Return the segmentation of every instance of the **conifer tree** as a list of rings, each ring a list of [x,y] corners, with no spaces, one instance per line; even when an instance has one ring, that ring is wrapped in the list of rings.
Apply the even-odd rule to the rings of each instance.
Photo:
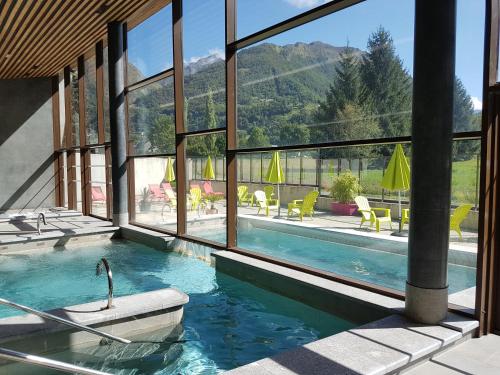
[[[205,124],[208,129],[215,129],[217,125],[214,103],[213,98],[213,93],[211,89],[209,89],[206,97],[205,114]],[[214,134],[210,134],[205,137],[207,151],[208,155],[214,156],[217,154],[216,135]]]
[[[363,102],[370,106],[373,113],[377,116],[382,137],[392,137],[410,134],[411,124],[411,77],[404,67],[401,59],[397,56],[392,38],[389,32],[380,26],[370,37],[367,44],[367,52],[363,57],[360,67],[360,73],[363,91],[361,96]]]
[[[359,58],[354,49],[348,46],[340,53],[338,65],[335,68],[336,76],[326,95],[325,102],[320,103],[320,118],[325,121],[334,120],[337,116],[339,111],[343,110],[347,103],[356,105],[360,104],[361,84],[358,59]]]
[[[468,94],[461,80],[457,77],[455,78],[454,95],[454,121],[453,128],[454,132],[461,132],[479,130],[478,124],[477,124],[471,97]],[[476,141],[455,141],[453,144],[453,156],[454,160],[469,160],[475,156],[479,151],[479,143]]]

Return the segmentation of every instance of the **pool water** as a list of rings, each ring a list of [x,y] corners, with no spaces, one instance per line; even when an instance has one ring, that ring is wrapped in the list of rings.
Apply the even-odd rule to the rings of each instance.
[[[407,256],[393,253],[374,250],[342,243],[326,241],[304,236],[294,235],[278,231],[258,228],[244,229],[238,227],[238,246],[241,248],[297,263],[386,287],[404,291],[407,277]],[[448,269],[449,293],[454,293],[475,286],[476,280],[476,272],[475,268],[449,264]],[[220,241],[218,233],[212,233],[210,239]]]
[[[169,287],[175,287],[189,294],[190,302],[185,306],[182,339],[187,341],[183,343],[144,344],[141,348],[129,348],[136,352],[141,350],[141,358],[132,360],[122,355],[112,354],[104,362],[89,358],[81,359],[77,355],[61,357],[71,358],[74,363],[118,374],[213,374],[239,366],[353,327],[356,323],[348,321],[218,272],[207,264],[199,260],[154,250],[143,245],[130,242],[118,241],[111,244],[63,250],[55,250],[39,254],[5,255],[0,256],[0,286],[2,297],[43,310],[106,298],[107,284],[104,276],[97,278],[95,274],[95,264],[103,255],[110,261],[114,278],[116,296],[124,295]],[[0,316],[14,315],[18,312],[2,307],[0,311]]]

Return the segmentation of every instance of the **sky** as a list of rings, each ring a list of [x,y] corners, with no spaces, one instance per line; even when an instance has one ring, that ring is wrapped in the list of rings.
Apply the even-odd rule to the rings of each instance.
[[[413,58],[414,0],[369,0],[273,37],[265,41],[276,44],[283,45],[299,42],[309,43],[319,41],[336,46],[345,46],[348,42],[351,47],[365,50],[369,36],[380,26],[389,31],[392,36],[396,50],[406,69],[412,74]],[[456,75],[462,80],[477,110],[481,108],[484,34],[484,0],[457,0],[457,13]],[[183,47],[184,61],[189,63],[213,54],[224,57],[224,0],[184,0],[183,31],[184,43]],[[129,52],[129,60],[148,76],[155,74],[172,66],[171,6],[170,5],[129,32],[128,38]],[[248,35],[322,4],[326,0],[238,0],[237,31],[238,39]]]

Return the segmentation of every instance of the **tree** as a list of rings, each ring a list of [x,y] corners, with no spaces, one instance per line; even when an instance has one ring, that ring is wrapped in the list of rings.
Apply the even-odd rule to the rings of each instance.
[[[351,103],[347,103],[337,114],[338,127],[340,132],[339,137],[340,140],[366,139],[377,138],[380,134],[380,129],[377,121],[372,117],[364,112],[363,108]],[[359,147],[358,157],[362,157],[370,153],[369,147]]]
[[[188,138],[187,151],[190,156],[216,156],[223,155],[225,151],[225,137],[220,133],[213,133],[202,136],[195,136]],[[213,94],[211,89],[209,89],[205,101],[205,112],[204,123],[205,129],[217,129],[217,120],[213,98]]]
[[[332,121],[336,119],[338,112],[344,108],[348,104],[360,105],[361,92],[361,81],[359,71],[358,57],[357,57],[354,49],[347,46],[340,54],[340,59],[335,69],[336,76],[326,95],[325,101],[320,103],[318,114],[319,121]]]
[[[213,97],[213,93],[211,89],[209,89],[206,97],[205,114],[205,124],[208,129],[215,129],[217,126],[217,122],[214,104]],[[207,152],[209,156],[210,155],[214,156],[218,153],[217,140],[217,134],[208,134],[205,139]]]
[[[153,122],[151,127],[148,130],[149,152],[154,153],[166,153],[175,151],[175,131],[174,124],[171,117],[166,115],[159,115]]]
[[[323,124],[315,128],[313,132],[313,137],[323,141],[336,140],[347,140],[364,139],[368,137],[378,135],[379,131],[377,122],[372,119],[366,120],[371,116],[370,109],[363,103],[362,93],[363,85],[361,79],[359,63],[359,58],[356,50],[347,46],[340,54],[340,59],[338,64],[335,68],[336,76],[326,95],[325,101],[320,103],[316,118]]]
[[[472,100],[460,79],[456,76],[455,80],[454,91],[454,111],[453,116],[454,120],[453,129],[456,132],[462,132],[476,130],[480,129],[477,122],[478,116],[475,115]],[[476,141],[455,141],[453,144],[453,160],[469,160],[475,156],[479,151],[479,143]]]
[[[306,125],[300,124],[280,123],[282,124],[277,125],[277,137],[275,136],[273,140],[271,138],[272,144],[281,145],[306,144],[310,143],[310,130]]]
[[[250,133],[247,139],[246,138],[245,146],[249,148],[260,147],[265,147],[270,146],[270,143],[269,138],[265,133],[264,129],[263,128],[258,126],[255,126],[251,128]]]
[[[382,137],[394,137],[410,134],[411,124],[411,77],[404,67],[402,61],[396,54],[392,38],[387,30],[380,28],[370,36],[367,45],[368,51],[363,57],[360,67],[360,73],[363,90],[361,96],[361,100],[369,105],[374,114],[378,116],[379,125]]]
[[[187,129],[188,129],[189,126],[188,121],[189,101],[187,97],[184,97],[184,110],[183,114],[184,128]]]

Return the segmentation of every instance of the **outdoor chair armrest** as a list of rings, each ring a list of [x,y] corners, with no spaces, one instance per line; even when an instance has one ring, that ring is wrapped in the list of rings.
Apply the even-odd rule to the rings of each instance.
[[[391,211],[390,208],[373,208],[370,210],[375,211],[381,211],[385,212],[385,215],[388,216],[389,216]]]
[[[303,204],[303,200],[292,200],[291,204],[292,203],[294,205]]]

